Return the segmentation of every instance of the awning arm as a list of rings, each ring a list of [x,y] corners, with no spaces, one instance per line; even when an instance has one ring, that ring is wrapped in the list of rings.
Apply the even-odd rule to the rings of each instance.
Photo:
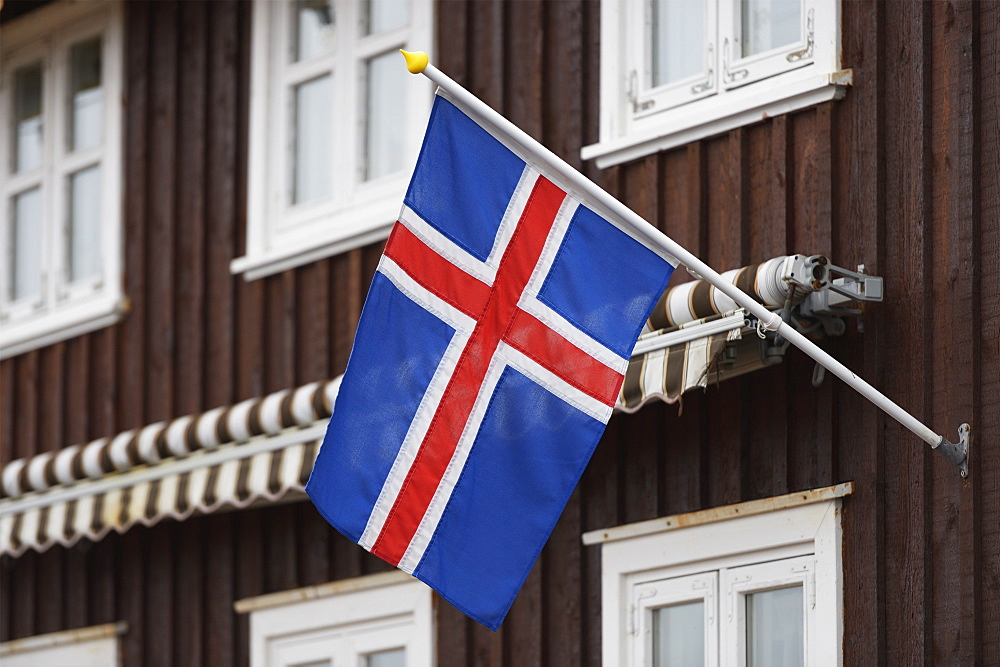
[[[581,191],[593,198],[639,234],[705,279],[759,319],[763,329],[777,332],[935,449],[941,449],[948,459],[958,466],[963,477],[968,477],[968,458],[969,438],[961,436],[971,428],[966,424],[961,425],[959,443],[951,443],[873,387],[829,354],[734,285],[726,281],[713,269],[578,171],[427,61],[426,53],[404,53],[410,73],[424,75],[486,123],[494,126],[537,157]]]

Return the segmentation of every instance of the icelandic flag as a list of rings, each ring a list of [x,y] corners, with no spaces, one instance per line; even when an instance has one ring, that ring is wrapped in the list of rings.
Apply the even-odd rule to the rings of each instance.
[[[673,271],[672,259],[629,232],[626,225],[589,198],[581,195],[532,155],[439,91],[398,222],[392,230],[364,305],[353,348],[326,435],[306,490],[323,517],[343,534],[386,561],[426,583],[464,613],[495,631],[500,625],[576,485],[612,413],[638,333]]]

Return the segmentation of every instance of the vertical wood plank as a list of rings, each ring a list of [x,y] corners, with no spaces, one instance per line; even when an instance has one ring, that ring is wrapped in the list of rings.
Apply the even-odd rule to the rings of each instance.
[[[11,608],[14,610],[11,616],[11,626],[10,631],[12,638],[21,638],[37,634],[36,628],[37,594],[36,588],[38,573],[38,554],[29,550],[17,560],[17,572],[12,581],[12,585],[5,597],[9,596]]]
[[[37,434],[38,440],[36,447],[38,452],[53,451],[71,443],[63,442],[64,400],[64,385],[65,343],[58,343],[39,350],[40,378],[38,401],[39,425]]]
[[[146,579],[148,575],[146,559],[146,541],[148,537],[147,531],[134,530],[125,533],[121,538],[120,566],[117,570],[117,607],[114,611],[117,619],[127,622],[129,631],[122,637],[122,663],[128,665],[146,664],[146,615],[163,613],[162,609],[146,611]]]
[[[15,401],[15,409],[17,416],[15,423],[14,450],[15,458],[24,458],[37,453],[38,416],[39,396],[39,353],[35,351],[24,354],[17,358],[16,375],[16,381],[17,391]]]
[[[296,303],[294,328],[296,340],[295,345],[296,364],[294,386],[300,386],[308,382],[329,379],[330,354],[330,298],[329,261],[319,261],[302,268],[295,272],[296,288]]]
[[[63,611],[62,628],[79,628],[88,626],[88,604],[89,598],[86,547],[82,547],[78,545],[63,552],[63,571],[62,578],[65,590],[63,605]],[[102,578],[109,579],[109,574],[102,572]]]
[[[147,225],[148,111],[150,90],[149,71],[151,29],[150,18],[152,3],[137,3],[126,6],[126,28],[125,154],[124,290],[130,301],[130,310],[118,328],[117,341],[109,341],[103,331],[94,336],[94,348],[102,348],[117,342],[116,384],[118,391],[111,430],[100,434],[110,436],[118,429],[122,430],[143,425],[145,350],[145,317],[147,306],[145,267],[146,233]],[[99,406],[91,406],[95,430],[103,426]],[[95,384],[98,379],[95,369]]]
[[[625,481],[624,490],[625,514],[623,518],[624,522],[632,522],[656,517],[658,507],[658,478],[661,434],[659,430],[661,425],[660,416],[653,405],[635,414],[622,414],[616,420],[615,431],[620,443]],[[644,219],[656,225],[659,209],[659,157],[653,155],[623,167],[622,175],[625,185],[623,202]]]
[[[504,3],[498,0],[482,0],[474,4],[474,8],[469,17],[470,38],[467,44],[466,56],[468,61],[469,89],[484,102],[502,113],[505,111],[504,84],[504,62],[505,56],[503,48],[506,31],[504,16]]]
[[[883,88],[886,99],[886,200],[887,224],[885,267],[892,267],[893,280],[887,282],[883,309],[892,342],[886,351],[884,391],[915,416],[926,419],[926,389],[929,385],[927,343],[932,320],[929,267],[929,227],[927,117],[927,61],[922,47],[926,44],[927,6],[906,4],[887,13],[886,52],[890,54]],[[930,660],[929,628],[931,601],[927,507],[929,451],[892,420],[880,415],[880,425],[888,442],[901,443],[892,449],[892,462],[886,469],[886,540],[887,608],[893,611],[886,616],[887,658],[890,664],[913,664]]]
[[[65,421],[62,447],[86,442],[88,438],[88,418],[89,414],[88,401],[89,390],[90,336],[84,336],[67,342],[66,348],[64,403],[63,407]]]
[[[0,421],[0,466],[4,466],[16,458],[15,431],[15,398],[17,394],[17,389],[15,381],[16,373],[16,358],[0,361],[0,409],[3,417]]]
[[[203,643],[204,665],[231,665],[235,663],[234,644],[236,640],[235,625],[235,615],[231,604],[236,600],[234,585],[235,579],[235,563],[238,557],[234,547],[235,537],[233,527],[236,523],[234,514],[218,514],[205,519],[204,572],[204,639]]]
[[[237,106],[241,73],[238,63],[238,12],[240,5],[234,2],[209,3],[208,108],[206,125],[207,165],[204,177],[206,222],[205,273],[206,286],[204,400],[207,407],[230,404],[234,399],[234,311],[235,303],[234,280],[242,280],[229,275],[229,264],[235,253],[234,228],[237,223],[235,201],[237,189],[236,182],[243,175],[237,168],[237,145],[243,135],[238,133]]]
[[[977,221],[974,215],[973,94],[973,6],[969,3],[932,4],[931,15],[930,129],[932,140],[932,290],[934,309],[930,382],[934,391],[932,422],[949,431],[972,417],[975,406],[975,360],[978,356],[979,312],[974,300],[979,291],[977,260],[970,261],[970,249],[976,247]],[[931,521],[932,633],[930,640],[935,664],[978,664],[975,610],[981,568],[974,545],[974,523],[978,513],[974,500],[974,480],[962,481],[954,467],[941,457],[933,457],[931,468]]]
[[[745,130],[735,130],[723,137],[708,142],[706,154],[707,165],[706,174],[711,194],[707,201],[707,241],[705,258],[708,264],[721,271],[743,266],[745,262],[742,221],[745,217],[746,198],[743,191],[744,187],[743,173],[745,142]],[[741,498],[741,473],[744,463],[742,453],[742,424],[744,417],[742,382],[722,383],[718,388],[709,388],[708,446],[710,450],[708,460],[708,502],[713,506],[738,502]]]
[[[855,87],[836,107],[838,133],[836,149],[842,163],[837,173],[835,198],[843,202],[842,213],[834,228],[834,251],[838,262],[849,267],[863,262],[876,275],[884,267],[881,243],[885,233],[884,99],[879,88],[887,57],[882,39],[885,29],[885,6],[880,3],[844,3],[843,8],[843,61],[855,64]],[[855,391],[835,385],[837,441],[840,448],[838,479],[855,480],[855,493],[844,502],[844,664],[886,663],[885,520],[885,434],[878,426],[877,410]],[[883,337],[885,312],[881,307],[866,311],[863,336],[855,327],[850,327],[843,340],[835,343],[837,356],[848,366],[859,371],[871,382],[881,385],[885,341]]]
[[[87,572],[86,578],[87,626],[113,622],[126,619],[127,605],[121,601],[127,599],[131,592],[123,589],[118,585],[125,581],[123,571],[127,569],[120,562],[120,555],[122,551],[123,537],[111,535],[95,544],[83,542],[75,548],[85,553]]]
[[[294,386],[295,354],[295,271],[288,271],[265,279],[265,351],[265,392],[269,393]]]
[[[787,117],[779,117],[774,120],[746,128],[747,150],[744,158],[751,166],[747,171],[745,232],[748,243],[747,254],[750,263],[759,263],[785,253],[787,245],[786,232],[787,223],[788,147]],[[748,411],[745,418],[749,424],[744,448],[745,454],[743,499],[763,498],[787,492],[787,468],[789,445],[787,437],[788,405],[786,390],[787,362],[774,367],[757,371],[751,381],[752,387],[747,397]]]
[[[980,405],[973,419],[980,424],[973,444],[979,451],[973,458],[981,494],[978,499],[981,504],[976,529],[981,538],[978,545],[983,581],[977,608],[977,631],[982,638],[981,664],[1000,663],[1000,586],[996,585],[1000,578],[1000,488],[1000,347],[996,332],[1000,330],[1000,268],[995,260],[1000,254],[1000,164],[1000,17],[1000,3],[982,3],[974,5],[978,16],[973,44],[977,52],[976,105],[978,112],[974,128],[976,154],[974,179],[978,194],[979,248],[980,287],[977,305],[983,334],[978,382]]]
[[[581,647],[583,639],[580,598],[582,591],[581,571],[583,559],[583,547],[580,537],[582,533],[582,484],[578,484],[559,520],[543,552],[544,566],[543,624],[541,628],[543,647],[543,664],[554,666],[576,666],[582,663]]]
[[[174,309],[176,208],[177,204],[175,197],[177,160],[175,149],[178,106],[178,36],[179,8],[176,3],[155,3],[152,7],[152,21],[155,26],[150,47],[150,107],[147,119],[149,132],[149,183],[146,226],[147,240],[145,259],[147,290],[143,296],[147,302],[145,338],[145,402],[142,424],[167,419],[174,415],[173,402],[175,381],[174,356],[176,346]]]
[[[535,563],[516,597],[502,626],[504,643],[503,650],[504,664],[513,667],[536,665],[542,665],[542,634],[543,612],[542,607],[544,568],[545,559],[540,557]]]
[[[236,524],[236,552],[240,555],[236,559],[235,600],[259,595],[264,592],[263,533],[262,511],[238,513]],[[250,660],[249,655],[250,643],[248,614],[241,614],[236,617],[235,648],[236,659],[235,664],[244,667],[248,667]]]
[[[296,542],[295,538],[296,524],[294,511],[296,506],[286,504],[261,510],[263,514],[265,556],[264,591],[269,592],[289,590],[297,587],[298,578],[295,552]]]
[[[434,59],[440,63],[439,68],[460,84],[467,87],[468,83],[468,64],[467,51],[469,47],[468,23],[471,3],[464,0],[439,0],[436,4],[437,38],[438,47]]]
[[[185,2],[180,7],[180,36],[177,90],[176,189],[176,226],[175,237],[176,259],[174,336],[177,342],[173,366],[176,374],[173,401],[173,415],[192,414],[212,406],[205,405],[203,397],[205,284],[206,186],[206,130],[208,35],[207,31],[208,5],[202,2]]]
[[[145,631],[143,645],[143,664],[153,667],[168,667],[174,663],[174,649],[182,628],[177,623],[179,601],[175,596],[177,553],[173,547],[177,544],[177,524],[166,522],[148,530],[145,575],[142,583],[145,589],[144,614]]]
[[[36,619],[33,634],[41,634],[55,632],[63,628],[63,606],[65,599],[65,592],[63,576],[63,549],[55,548],[38,555],[35,585],[35,593],[37,597],[35,604]]]
[[[160,524],[152,530],[166,532],[166,528],[175,528],[171,551],[176,553],[175,564],[168,577],[173,582],[173,664],[198,667],[202,664],[203,644],[206,637],[211,643],[211,635],[204,635],[205,616],[203,612],[207,602],[208,588],[205,584],[205,565],[216,555],[204,550],[204,545],[208,539],[204,532],[205,519],[195,518],[174,526],[169,523]]]
[[[582,523],[583,532],[620,525],[619,496],[618,445],[614,432],[618,415],[612,417],[610,426],[599,443],[583,477],[582,484],[583,492]],[[591,546],[583,549],[583,589],[582,593],[583,637],[582,654],[586,665],[601,665],[601,556],[599,547]]]
[[[548,38],[544,31],[543,12],[546,6],[539,0],[523,0],[506,5],[506,25],[516,27],[502,33],[506,40],[504,47],[504,86],[505,114],[512,122],[537,140],[544,142],[542,116],[543,82],[542,76],[544,71],[543,42]]]

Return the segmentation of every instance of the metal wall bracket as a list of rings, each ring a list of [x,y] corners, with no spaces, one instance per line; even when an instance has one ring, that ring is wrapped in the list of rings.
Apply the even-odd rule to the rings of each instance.
[[[963,423],[959,428],[959,439],[957,443],[952,443],[942,436],[940,442],[936,445],[932,445],[932,449],[938,449],[951,462],[959,468],[962,478],[967,478],[969,474],[968,460],[971,437],[971,426],[967,423]]]

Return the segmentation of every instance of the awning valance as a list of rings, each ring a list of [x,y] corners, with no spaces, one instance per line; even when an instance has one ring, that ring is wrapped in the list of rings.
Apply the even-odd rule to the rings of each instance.
[[[138,429],[88,443],[15,461],[5,466],[2,475],[5,498],[0,501],[0,553],[18,556],[29,548],[42,552],[55,544],[71,546],[84,537],[97,541],[112,531],[123,533],[136,524],[151,526],[166,518],[182,520],[196,513],[207,514],[226,507],[241,508],[258,501],[274,501],[303,493],[339,387],[339,380],[316,383]]]

